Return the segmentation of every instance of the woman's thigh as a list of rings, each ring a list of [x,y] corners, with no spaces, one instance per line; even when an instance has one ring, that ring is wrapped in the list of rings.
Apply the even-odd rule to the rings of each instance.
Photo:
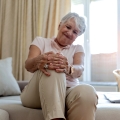
[[[81,99],[84,98],[85,99],[86,97],[86,101],[88,101],[93,98],[97,98],[96,92],[94,88],[90,85],[86,84],[82,84],[74,87],[68,88],[67,87],[66,96],[66,104],[69,108],[69,105],[73,103],[76,99],[81,98]]]
[[[39,71],[36,71],[33,75],[33,76],[29,82],[27,86],[25,86],[25,87],[21,94],[21,100],[23,105],[27,107],[34,108],[41,108],[40,100],[39,93],[39,80],[41,77],[43,73],[42,72],[38,70]]]
[[[84,120],[82,119],[87,120],[94,120],[96,108],[97,102],[97,97],[95,89],[91,86],[90,85],[82,84],[83,85],[79,85],[75,87],[69,88],[67,89],[66,96],[66,115],[68,120],[74,120],[72,119],[77,120]]]

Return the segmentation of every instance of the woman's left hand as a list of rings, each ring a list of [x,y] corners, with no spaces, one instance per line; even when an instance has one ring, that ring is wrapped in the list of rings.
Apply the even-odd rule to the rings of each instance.
[[[53,62],[49,63],[49,69],[53,70],[53,69],[57,72],[59,73],[64,72],[65,73],[69,72],[69,70],[68,61],[66,57],[60,53],[57,53],[53,56],[48,56],[48,60],[52,61]]]

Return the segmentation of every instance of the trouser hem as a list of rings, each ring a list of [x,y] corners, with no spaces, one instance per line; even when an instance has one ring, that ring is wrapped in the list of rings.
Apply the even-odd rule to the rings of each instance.
[[[58,112],[54,111],[49,113],[48,112],[47,118],[46,116],[45,120],[49,120],[57,118],[63,118],[65,120],[67,119],[65,117],[62,112],[61,114],[61,111],[56,111]]]

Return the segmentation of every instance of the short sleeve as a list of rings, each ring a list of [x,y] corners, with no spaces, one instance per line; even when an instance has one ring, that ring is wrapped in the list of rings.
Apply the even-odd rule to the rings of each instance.
[[[75,53],[79,52],[83,52],[84,54],[84,50],[82,45],[76,45],[76,49]]]
[[[40,49],[41,53],[43,53],[44,45],[45,45],[44,38],[40,37],[36,37],[31,44],[31,45],[35,45],[36,46]]]

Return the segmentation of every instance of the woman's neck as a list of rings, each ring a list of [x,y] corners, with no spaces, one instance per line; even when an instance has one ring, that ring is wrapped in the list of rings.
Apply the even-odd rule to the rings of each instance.
[[[54,40],[60,48],[62,48],[66,46],[67,45],[64,46],[60,44],[57,40],[57,38],[54,39],[56,40]]]

